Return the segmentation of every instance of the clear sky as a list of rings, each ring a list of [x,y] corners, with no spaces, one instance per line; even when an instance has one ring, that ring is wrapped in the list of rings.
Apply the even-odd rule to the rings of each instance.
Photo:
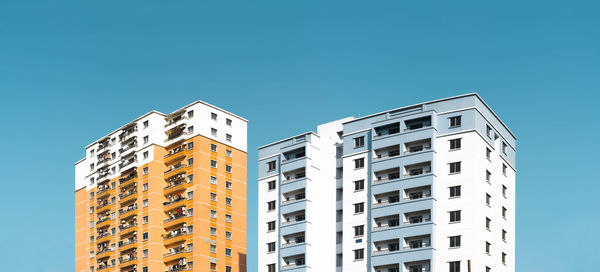
[[[600,192],[599,161],[598,120],[600,94],[600,21],[598,1],[201,1],[138,1],[49,1],[0,0],[0,81],[1,155],[0,256],[3,271],[74,271],[74,163],[85,155],[83,147],[119,126],[151,110],[169,112],[200,98],[249,119],[248,271],[256,271],[257,222],[256,147],[278,139],[315,129],[317,124],[352,115],[364,115],[406,105],[468,92],[478,92],[517,135],[517,271],[522,272],[571,271],[597,271],[600,216],[598,198]]]

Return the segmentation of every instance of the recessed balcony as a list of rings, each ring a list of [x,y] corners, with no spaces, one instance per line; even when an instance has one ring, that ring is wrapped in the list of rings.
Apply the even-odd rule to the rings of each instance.
[[[192,271],[193,267],[192,262],[188,263],[185,257],[179,257],[179,259],[172,260],[172,261],[166,263],[171,263],[171,264],[167,266],[167,272],[171,272],[188,271]]]
[[[170,262],[183,257],[190,257],[191,254],[187,254],[192,252],[192,248],[186,248],[184,244],[183,244],[170,248],[167,249],[168,252],[164,254],[163,255],[164,262]]]
[[[375,150],[375,155],[374,160],[386,159],[388,158],[395,157],[400,155],[400,146],[398,145],[394,145],[392,146],[391,146]]]
[[[287,270],[299,267],[304,266],[306,265],[305,261],[305,257],[304,253],[299,255],[291,256],[283,258],[283,263],[281,269],[283,270]]]
[[[138,226],[136,219],[128,221],[123,220],[121,225],[119,225],[119,229],[121,232],[128,231],[128,232],[133,230],[136,229],[137,229],[137,224]]]
[[[378,241],[374,243],[374,247],[373,254],[380,254],[384,253],[395,252],[400,250],[400,244],[398,239],[390,239],[392,240]]]
[[[301,233],[296,233],[288,235],[285,235],[283,236],[282,247],[292,246],[293,245],[304,244],[305,242],[305,233],[303,232],[299,232]]]
[[[186,124],[181,124],[179,125],[174,127],[170,129],[165,132],[167,139],[166,138],[165,142],[172,142],[176,140],[181,136],[189,134],[185,131],[186,128]]]
[[[132,215],[137,209],[138,208],[137,203],[134,203],[124,208],[119,210],[119,217],[122,218]]]
[[[396,191],[392,192],[390,192],[382,194],[374,195],[375,200],[373,204],[375,207],[388,205],[391,204],[398,203],[400,200],[399,193]]]
[[[132,188],[134,189],[131,189],[119,194],[119,200],[121,203],[125,203],[135,199],[137,199],[137,188]]]
[[[406,225],[411,225],[429,222],[431,222],[431,214],[430,210],[421,210],[423,211],[418,211],[406,213],[404,215],[404,220],[403,224]]]
[[[303,147],[298,149],[297,149],[283,153],[283,157],[282,163],[288,162],[289,161],[306,157],[305,147]]]
[[[400,173],[399,168],[395,167],[397,168],[393,168],[380,171],[374,173],[376,178],[372,181],[375,183],[384,182],[392,180],[395,180],[400,178]]]
[[[422,187],[406,189],[404,191],[404,200],[416,200],[431,197],[431,191],[430,186],[424,186]]]
[[[390,215],[392,216],[387,216],[376,218],[374,219],[375,223],[373,229],[376,230],[384,229],[388,228],[397,227],[400,225],[400,220],[399,215]]]
[[[118,246],[120,251],[126,251],[131,249],[135,247],[137,247],[137,240],[136,236],[133,236],[131,237],[118,242]]]
[[[416,141],[405,143],[404,146],[404,154],[408,154],[429,150],[431,150],[431,139],[425,139],[423,140]]]
[[[298,211],[287,214],[284,214],[283,217],[282,225],[290,224],[298,222],[305,221],[305,211],[303,210],[299,211]]]
[[[170,166],[168,170],[164,172],[165,175],[173,172],[179,169],[182,169],[187,167],[189,165],[179,162],[181,163],[179,163],[175,165]]]
[[[122,268],[126,267],[130,265],[135,265],[137,258],[137,248],[133,248],[133,249],[126,253],[121,255],[119,258],[119,266]]]
[[[419,118],[404,121],[406,127],[404,131],[408,131],[429,127],[431,127],[431,116],[428,116]]]
[[[382,137],[384,136],[396,134],[400,132],[400,123],[394,123],[390,124],[378,127],[375,128],[375,137]]]
[[[131,125],[127,125],[124,129],[123,127],[122,132],[119,136],[120,143],[121,142],[123,142],[127,140],[132,135],[136,132],[138,131],[137,125],[133,124],[129,124]]]
[[[289,192],[283,194],[283,201],[281,202],[282,206],[284,204],[289,204],[306,198],[305,195],[305,188]]]
[[[408,237],[404,238],[404,243],[403,250],[413,250],[418,249],[427,248],[431,247],[431,244],[430,235],[421,235],[423,236],[418,236]]]
[[[306,177],[306,172],[305,168],[299,168],[301,169],[297,169],[287,172],[283,173],[284,179],[282,180],[282,184],[284,182],[290,182],[296,180],[301,179]]]
[[[418,176],[431,173],[431,162],[422,162],[424,163],[419,163],[405,166],[404,169],[404,176],[405,178]]]
[[[164,243],[165,245],[169,245],[174,243],[181,242],[186,240],[188,234],[192,234],[188,230],[188,228],[184,226],[184,227],[179,228],[169,231],[166,232],[163,237]]]

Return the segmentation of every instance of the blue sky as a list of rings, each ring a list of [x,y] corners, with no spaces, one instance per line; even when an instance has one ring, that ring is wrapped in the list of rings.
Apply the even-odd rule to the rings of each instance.
[[[74,271],[73,163],[84,156],[83,147],[121,125],[153,109],[169,112],[199,98],[249,118],[248,271],[256,271],[256,146],[312,129],[318,124],[351,115],[364,115],[406,105],[476,90],[517,135],[517,271],[597,271],[600,215],[596,198],[600,192],[598,157],[597,122],[600,79],[600,20],[597,1],[537,1],[261,1],[5,1],[0,1],[0,114],[3,128],[0,137],[4,154],[0,159],[2,174],[0,244],[0,258],[6,271]]]

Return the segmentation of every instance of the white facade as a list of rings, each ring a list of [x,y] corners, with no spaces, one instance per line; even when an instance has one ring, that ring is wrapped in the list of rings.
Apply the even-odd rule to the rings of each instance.
[[[153,110],[112,132],[86,147],[86,156],[75,164],[75,191],[85,187],[89,190],[96,187],[98,180],[106,178],[111,179],[117,176],[125,170],[144,163],[144,152],[148,152],[147,160],[154,158],[152,145],[166,146],[178,140],[191,138],[197,135],[204,136],[229,145],[244,152],[247,152],[247,120],[203,101],[198,100],[167,115]],[[182,127],[184,131],[178,138],[168,139],[167,132],[178,126]],[[180,116],[179,121],[167,126],[167,119],[175,116]],[[104,162],[99,163],[100,155],[107,153],[109,158]],[[109,173],[104,178],[101,172]],[[216,129],[216,134],[213,134],[213,129]],[[124,141],[118,140],[123,136]]]
[[[309,133],[287,139],[259,148],[259,271],[366,271],[389,272],[408,271],[412,272],[453,271],[514,271],[515,227],[515,137],[483,100],[476,94],[467,94],[396,109],[360,118],[348,118],[320,126],[317,134]],[[306,146],[305,158],[296,159],[306,163],[294,167],[306,167],[306,177],[287,181],[291,168],[281,158],[302,146]],[[298,206],[291,210],[288,203],[281,201],[285,193],[299,188],[304,189],[306,206]],[[288,226],[286,214],[303,209],[305,219]],[[305,238],[292,245],[285,242],[290,233],[301,233]],[[274,222],[276,227],[269,232],[267,222]],[[274,210],[268,211],[269,201],[275,201]],[[269,191],[268,183],[273,181],[276,187]],[[276,242],[270,253],[268,243]],[[297,255],[302,257],[300,264],[296,265]]]

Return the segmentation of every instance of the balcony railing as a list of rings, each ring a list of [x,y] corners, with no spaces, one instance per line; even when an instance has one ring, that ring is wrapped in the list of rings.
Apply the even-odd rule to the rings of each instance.
[[[430,247],[432,245],[429,243],[424,242],[416,244],[411,244],[408,246],[404,246],[403,249],[406,250],[414,249],[425,248]],[[410,241],[409,243],[411,243]]]
[[[295,223],[296,222],[300,222],[305,221],[305,216],[298,216],[298,217],[282,222],[282,225]]]
[[[398,173],[392,173],[394,174],[389,174],[386,176],[378,176],[378,178],[374,180],[375,183],[379,182],[383,182],[391,180],[399,179],[400,178],[400,174]]]
[[[431,222],[431,219],[429,218],[418,218],[420,219],[411,220],[403,222],[404,225],[418,224],[422,223]]]
[[[375,156],[374,160],[386,159],[387,158],[395,157],[400,155],[400,151],[399,150],[395,150],[387,153],[385,155],[381,154],[376,154],[376,158]]]
[[[137,243],[137,239],[130,239],[132,240],[128,240],[124,242],[122,241],[119,242],[119,248],[124,247],[131,244],[136,243]]]
[[[187,231],[187,228],[181,228],[183,229],[179,229],[168,232],[164,235],[163,240],[167,240],[173,238],[186,235],[192,233]]]
[[[164,155],[164,158],[167,158],[171,156],[179,153],[185,150],[187,150],[183,147],[185,146],[179,146],[175,148],[171,150],[170,150],[168,154]]]
[[[180,164],[176,165],[172,167],[163,173],[166,174],[167,174],[177,170],[183,168],[187,167],[189,165],[183,164]]]
[[[192,252],[193,251],[189,249],[179,248],[171,248],[168,253],[163,254],[163,257],[167,257],[182,253]]]
[[[404,200],[413,200],[420,199],[424,198],[431,197],[431,193],[417,192],[411,192],[410,194],[409,192],[409,197],[404,198]],[[411,194],[415,194],[416,195],[411,195]]]
[[[376,225],[372,228],[377,229],[382,229],[387,228],[396,227],[400,225],[400,220],[398,219],[393,219],[395,220],[390,220],[385,223],[384,222],[380,222],[376,223]]]
[[[135,190],[131,190],[124,193],[119,194],[119,198],[120,200],[125,198],[129,196],[137,193],[137,189],[133,189]]]
[[[132,164],[137,162],[137,159],[131,159],[133,160],[129,160],[124,162],[120,164],[119,163],[119,168],[122,169]]]
[[[412,169],[408,171],[410,173],[405,174],[404,177],[410,177],[422,175],[431,173],[431,170],[421,169]]]
[[[126,209],[119,210],[119,216],[120,216],[127,213],[138,209],[137,204],[135,205],[134,206],[130,208],[131,207],[124,208]]]
[[[128,229],[132,227],[134,227],[138,225],[137,222],[130,222],[120,225],[119,226],[119,230],[123,231],[124,230]]]
[[[169,202],[165,202],[162,204],[166,207],[172,204],[186,200],[188,199],[184,197],[181,197],[181,198],[173,200]]]
[[[285,179],[281,181],[283,182],[288,182],[304,178],[306,177],[305,173],[298,173],[300,174],[292,175],[289,176]]]
[[[137,177],[137,173],[136,172],[132,172],[134,173],[130,174],[127,176],[119,179],[120,184],[122,184],[132,179]]]
[[[186,214],[188,213],[183,212],[181,213],[179,213],[171,215],[171,217],[163,221],[165,223],[176,220],[180,218],[187,217],[189,217],[190,216]]]
[[[388,197],[387,199],[376,202],[373,204],[374,206],[385,205],[389,204],[398,203],[400,199],[399,200],[399,196],[391,196],[393,197]]]
[[[164,187],[164,190],[167,190],[178,186],[184,184],[191,183],[191,181],[187,181],[184,179],[182,179],[174,182],[170,182],[168,186]]]
[[[104,237],[111,236],[114,234],[110,233],[112,232],[106,231],[102,233],[97,235],[97,239],[100,239]]]

